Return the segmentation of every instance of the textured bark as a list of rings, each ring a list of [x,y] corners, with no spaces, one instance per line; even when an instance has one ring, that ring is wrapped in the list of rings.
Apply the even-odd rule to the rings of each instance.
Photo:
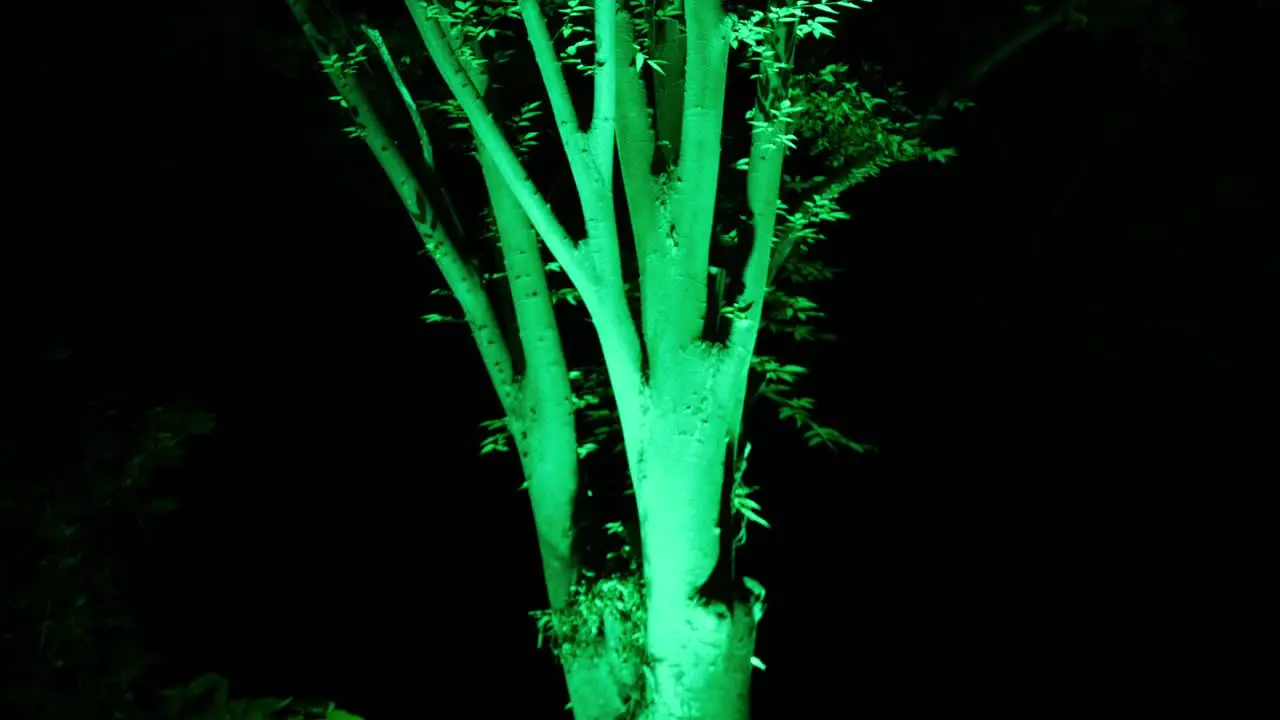
[[[665,657],[653,659],[649,692],[650,705],[645,716],[649,720],[744,720],[750,716],[750,685],[755,636],[755,623],[751,607],[738,602],[732,611],[719,604],[709,606],[690,602],[681,614],[683,627],[664,627],[664,632],[673,633],[662,645],[673,652]]]
[[[579,576],[573,555],[572,509],[577,486],[577,441],[566,371],[534,229],[578,290],[595,326],[616,400],[639,507],[644,560],[644,603],[633,585],[628,607],[645,607],[634,619],[604,618],[603,632],[587,631],[561,658],[573,710],[577,720],[747,718],[755,619],[752,607],[698,598],[719,560],[726,448],[737,442],[746,369],[761,303],[746,303],[754,314],[737,321],[727,349],[701,343],[711,235],[719,168],[730,23],[719,0],[686,0],[687,43],[674,21],[663,21],[657,56],[673,62],[659,112],[670,174],[661,186],[648,167],[656,146],[643,87],[631,73],[631,28],[612,0],[600,0],[596,9],[597,68],[590,126],[582,129],[540,6],[535,0],[518,1],[577,189],[587,233],[580,241],[571,237],[516,155],[485,99],[489,79],[478,65],[460,62],[457,34],[423,3],[405,2],[429,54],[469,121],[494,210],[519,330],[516,341],[503,336],[480,276],[462,258],[429,197],[362,94],[357,77],[330,63],[328,74],[391,181],[465,312],[503,405],[528,484],[553,617],[571,618]],[[622,138],[623,174],[637,236],[651,383],[642,374],[641,328],[636,327],[625,297],[613,184],[615,133]],[[288,0],[322,59],[342,57],[307,18],[307,0]],[[406,87],[398,84],[429,166],[433,164],[429,138]],[[759,167],[752,181],[757,194],[776,192],[776,180],[761,185]],[[780,157],[757,160],[771,178],[780,172]],[[395,64],[375,33],[369,33],[393,77]],[[771,222],[774,210],[766,198],[752,208]],[[768,241],[756,240],[764,259],[753,266],[767,268]],[[751,292],[763,294],[758,276]]]
[[[565,503],[557,496],[564,487],[576,488],[577,459],[573,443],[572,424],[568,429],[569,453],[556,452],[564,444],[566,432],[552,415],[539,415],[533,423],[522,421],[512,423],[535,517],[535,524],[550,608],[554,612],[562,612],[571,606],[574,585],[580,580],[579,570],[572,554],[571,503]],[[570,662],[561,661],[571,706],[576,720],[614,720],[623,714],[630,693],[626,676],[618,670],[627,659],[603,642],[574,655]]]
[[[606,655],[592,655],[564,667],[565,675],[570,698],[570,704],[575,720],[616,720],[624,715],[626,706],[612,669],[613,664]]]
[[[728,598],[707,598],[705,591],[717,568],[731,518],[723,517],[726,449],[739,430],[741,409],[738,376],[742,363],[722,350],[701,343],[665,358],[653,376],[646,426],[645,451],[638,467],[632,467],[640,516],[646,588],[649,718],[656,720],[705,720],[747,717],[756,621],[750,606],[725,604]]]

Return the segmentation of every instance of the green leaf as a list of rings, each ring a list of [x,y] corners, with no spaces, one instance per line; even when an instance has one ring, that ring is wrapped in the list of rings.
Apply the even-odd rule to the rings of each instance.
[[[157,514],[171,513],[179,509],[179,505],[176,499],[170,498],[163,498],[152,501],[147,508],[147,512]]]
[[[737,509],[743,516],[749,520],[757,523],[766,528],[770,528],[770,524],[750,509],[742,508]]]

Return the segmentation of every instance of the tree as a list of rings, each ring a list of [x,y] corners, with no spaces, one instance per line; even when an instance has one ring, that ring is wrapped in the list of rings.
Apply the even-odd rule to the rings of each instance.
[[[764,609],[764,587],[734,566],[748,523],[765,523],[743,480],[750,447],[742,425],[749,396],[777,400],[780,412],[806,429],[810,443],[864,449],[811,418],[812,400],[786,394],[801,369],[758,353],[760,330],[770,327],[808,337],[820,309],[783,288],[830,276],[830,270],[806,258],[824,223],[847,218],[835,202],[842,193],[894,163],[951,156],[924,143],[920,130],[931,117],[910,112],[899,87],[872,94],[871,72],[852,78],[845,64],[802,69],[798,42],[830,36],[839,10],[859,8],[856,2],[785,0],[728,9],[718,0],[595,0],[405,1],[411,26],[348,20],[329,5],[287,0],[352,122],[347,131],[367,145],[387,176],[462,312],[503,410],[483,451],[515,447],[530,496],[551,610],[538,616],[561,661],[576,718],[746,718],[756,629]],[[609,441],[616,426],[639,531],[638,545],[621,522],[594,529],[580,523],[580,462]],[[465,134],[465,151],[477,160],[488,199],[484,227],[470,227],[451,201],[463,191],[442,176],[463,173],[432,142],[442,124]],[[543,176],[539,122],[553,123],[577,194],[571,211],[552,206]],[[584,308],[596,333],[603,373],[570,369],[565,347],[565,310],[558,300]],[[498,66],[515,73],[516,33],[525,34],[546,98],[524,98],[514,83],[495,93]],[[604,569],[589,566],[583,534],[601,530],[617,538]],[[429,98],[431,79],[419,73],[423,53],[445,84],[446,98]],[[1049,26],[1037,17],[1034,31],[996,49],[996,62]],[[783,161],[793,154],[807,160],[808,178],[785,174]],[[487,269],[476,253],[492,237],[501,261]],[[741,160],[723,152],[739,126],[746,132]],[[563,19],[553,33],[545,13],[549,8]],[[744,97],[745,124],[732,112]],[[1069,3],[1047,15],[1066,18]]]

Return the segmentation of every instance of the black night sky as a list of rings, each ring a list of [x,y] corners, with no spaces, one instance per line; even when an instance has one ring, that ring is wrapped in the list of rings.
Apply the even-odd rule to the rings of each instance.
[[[752,419],[752,467],[775,530],[753,533],[754,572],[771,590],[757,653],[770,667],[754,679],[759,717],[809,717],[835,706],[885,716],[960,710],[1012,716],[1111,707],[1226,709],[1259,673],[1231,658],[1256,595],[1262,483],[1275,472],[1278,254],[1273,219],[1272,79],[1260,70],[1277,12],[1251,0],[1188,6],[1175,27],[1146,19],[1091,31],[1053,30],[1017,52],[965,94],[978,105],[941,123],[934,141],[959,149],[953,164],[898,167],[843,198],[853,220],[831,227],[824,257],[847,272],[813,291],[839,341],[788,351],[813,372],[802,386],[826,422],[881,449],[868,457],[810,449],[765,407]],[[371,720],[477,707],[493,717],[557,717],[563,686],[526,613],[545,603],[532,524],[513,456],[477,456],[481,422],[500,412],[463,326],[424,325],[418,317],[444,307],[428,293],[440,284],[391,188],[365,147],[346,138],[326,80],[297,55],[297,30],[284,2],[204,1],[104,9],[111,19],[32,18],[9,101],[10,226],[0,265],[6,296],[5,487],[41,481],[46,456],[81,453],[80,440],[57,431],[105,392],[130,408],[183,400],[216,413],[217,424],[162,481],[182,507],[159,522],[120,526],[119,576],[145,646],[163,658],[146,682],[160,688],[212,670],[229,676],[234,693],[328,697]],[[1017,2],[884,0],[847,15],[831,57],[874,62],[926,102],[1023,21]],[[21,593],[24,534],[6,526],[5,593]]]

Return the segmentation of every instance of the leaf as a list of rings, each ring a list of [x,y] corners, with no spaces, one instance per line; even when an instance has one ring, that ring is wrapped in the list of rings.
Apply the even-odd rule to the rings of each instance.
[[[147,508],[147,512],[158,514],[168,513],[176,511],[179,507],[178,501],[172,498],[163,498],[152,501]]]
[[[751,521],[755,522],[766,528],[771,528],[769,523],[749,509],[743,508],[739,508],[739,512],[746,518]]]
[[[422,320],[428,323],[439,323],[446,322],[450,323],[457,322],[461,322],[459,319],[433,313],[421,316]]]

